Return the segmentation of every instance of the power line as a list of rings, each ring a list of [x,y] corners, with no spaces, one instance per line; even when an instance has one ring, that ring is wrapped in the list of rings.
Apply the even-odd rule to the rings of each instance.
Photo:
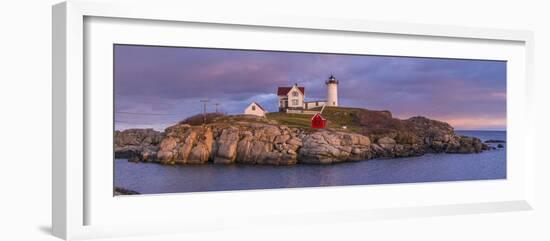
[[[123,114],[140,115],[157,115],[161,116],[170,115],[185,115],[182,113],[147,113],[133,112],[117,111],[114,113]]]
[[[137,112],[119,111],[115,111],[116,114],[138,115],[158,116],[185,116],[189,114],[187,113],[153,113]],[[211,101],[208,99],[203,99],[199,101],[203,103],[203,113],[205,120],[206,118],[206,108],[208,104]],[[218,113],[219,109],[219,103],[214,103],[216,113]]]
[[[171,124],[176,123],[175,121],[163,122],[138,122],[126,121],[116,120],[114,121],[115,123],[130,124],[142,125],[157,124]]]
[[[199,101],[202,102],[204,104],[203,107],[203,124],[206,124],[206,107],[208,102],[210,102],[210,100],[206,99],[201,100]]]

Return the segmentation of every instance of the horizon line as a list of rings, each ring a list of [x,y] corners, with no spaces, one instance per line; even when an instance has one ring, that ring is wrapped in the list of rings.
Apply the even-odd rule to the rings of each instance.
[[[453,131],[506,131],[506,129],[456,129]]]

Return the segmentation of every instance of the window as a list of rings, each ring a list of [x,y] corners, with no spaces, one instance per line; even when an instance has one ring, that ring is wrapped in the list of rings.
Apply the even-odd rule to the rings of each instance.
[[[256,110],[256,106],[254,104],[252,107],[252,111],[255,111]]]
[[[292,103],[294,106],[298,105],[298,100],[294,99],[293,101],[292,99]]]
[[[297,97],[298,96],[298,92],[297,91],[293,91],[292,94],[293,97]]]

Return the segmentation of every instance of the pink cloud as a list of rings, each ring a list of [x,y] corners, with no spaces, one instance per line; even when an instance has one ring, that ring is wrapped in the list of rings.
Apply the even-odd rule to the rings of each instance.
[[[506,118],[492,117],[471,117],[453,118],[447,119],[442,117],[437,119],[444,121],[448,123],[456,129],[459,130],[468,130],[491,129],[500,129],[504,126],[506,126]]]

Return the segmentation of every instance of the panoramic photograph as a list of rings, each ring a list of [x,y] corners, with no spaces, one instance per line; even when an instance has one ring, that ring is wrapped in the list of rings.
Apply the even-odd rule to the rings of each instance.
[[[318,187],[506,179],[506,61],[302,52],[114,44],[114,53],[114,161],[113,195],[126,195]]]

